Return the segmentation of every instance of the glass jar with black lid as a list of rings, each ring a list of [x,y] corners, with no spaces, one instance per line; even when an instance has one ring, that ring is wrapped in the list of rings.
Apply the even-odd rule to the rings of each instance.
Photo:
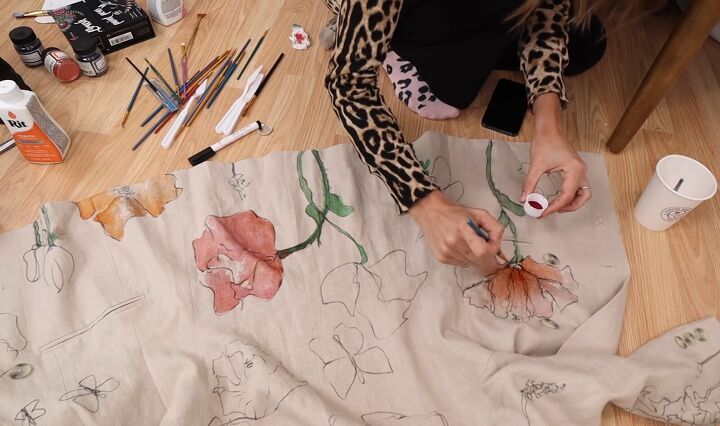
[[[92,77],[97,77],[106,73],[108,68],[105,57],[98,47],[93,39],[85,38],[80,38],[72,43],[72,48],[76,55],[76,59],[81,70],[84,75]]]

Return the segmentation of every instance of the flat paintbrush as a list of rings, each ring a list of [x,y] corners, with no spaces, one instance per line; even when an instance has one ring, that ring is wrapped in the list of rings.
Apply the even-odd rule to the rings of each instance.
[[[210,109],[229,80],[233,74],[238,65],[241,59],[250,40],[248,40],[241,50],[238,55],[232,63],[223,79],[219,85],[219,86],[212,95],[207,104],[206,108]]]
[[[261,92],[267,83],[277,67],[281,61],[284,57],[284,53],[281,53],[272,66],[265,77],[263,79],[255,93],[241,113],[241,116],[245,116],[245,115]]]
[[[194,108],[188,116],[188,118],[184,124],[183,128],[191,126],[201,109],[205,106],[209,99],[212,94],[217,87],[220,81],[220,78],[225,74],[227,70],[230,65],[232,58],[228,57],[210,83],[209,88],[198,101]]]
[[[37,11],[23,12],[15,12],[13,15],[14,17],[19,19],[22,18],[37,17],[42,16],[46,16],[50,15],[51,10],[35,10]]]

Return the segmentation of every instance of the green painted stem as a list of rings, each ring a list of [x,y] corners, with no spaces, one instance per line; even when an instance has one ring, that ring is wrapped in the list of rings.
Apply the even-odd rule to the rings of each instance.
[[[513,236],[514,255],[509,262],[510,265],[514,265],[520,262],[522,259],[518,242],[517,231],[515,224],[506,212],[506,208],[519,216],[524,216],[524,209],[518,204],[514,202],[506,195],[496,188],[492,174],[492,153],[493,141],[489,141],[486,150],[486,178],[492,192],[500,204],[501,212],[498,218],[499,222],[504,226],[510,229]]]
[[[354,243],[360,254],[362,264],[367,262],[367,255],[363,246],[358,243],[352,236],[337,225],[328,219],[327,215],[330,210],[330,206],[333,201],[331,195],[329,182],[324,164],[317,150],[311,150],[320,170],[323,190],[323,207],[322,209],[314,202],[312,193],[302,170],[302,156],[304,152],[299,152],[297,159],[296,166],[298,177],[300,187],[308,202],[306,212],[316,223],[316,228],[306,240],[294,246],[278,251],[278,257],[283,259],[295,252],[302,250],[317,241],[319,242],[323,224],[327,222]],[[310,209],[311,215],[307,209]]]

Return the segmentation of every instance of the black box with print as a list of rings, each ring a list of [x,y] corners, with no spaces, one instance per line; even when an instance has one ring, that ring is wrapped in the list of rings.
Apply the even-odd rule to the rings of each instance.
[[[104,53],[113,52],[154,37],[155,34],[148,16],[135,0],[85,0],[52,11],[51,15],[72,45],[79,38],[93,38]]]

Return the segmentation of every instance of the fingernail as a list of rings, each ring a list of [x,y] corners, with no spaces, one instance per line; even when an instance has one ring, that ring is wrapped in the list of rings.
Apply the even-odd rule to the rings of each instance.
[[[524,203],[526,198],[526,193],[524,192],[522,192],[520,198],[519,202]]]

